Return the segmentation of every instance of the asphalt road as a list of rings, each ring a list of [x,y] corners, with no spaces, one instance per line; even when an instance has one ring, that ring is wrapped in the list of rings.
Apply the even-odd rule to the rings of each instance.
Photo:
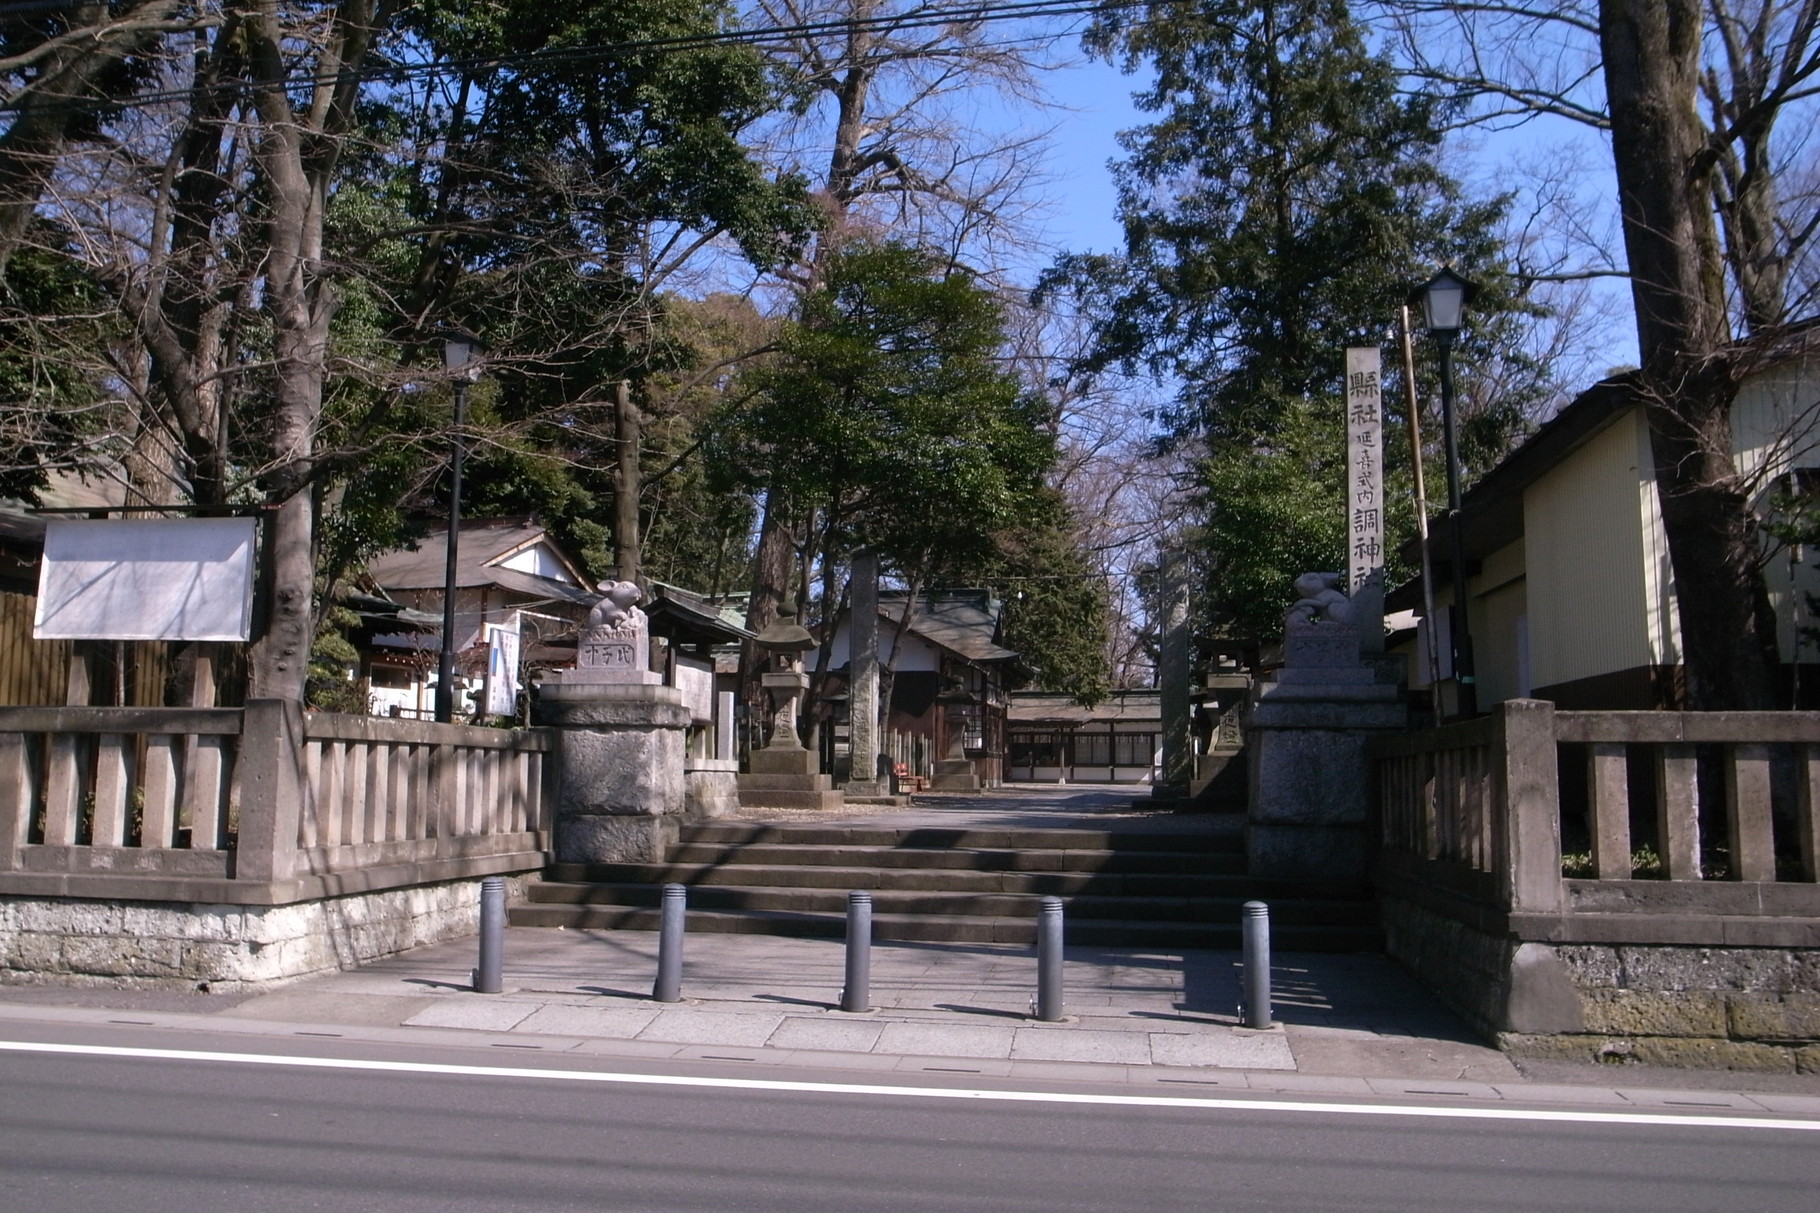
[[[7,1213],[311,1210],[461,1213],[483,1210],[745,1211],[960,1210],[1197,1210],[1368,1211],[1611,1210],[1785,1211],[1811,1208],[1820,1185],[1820,1132],[1715,1116],[1652,1125],[1588,1109],[1550,1111],[1551,1120],[1512,1119],[1521,1111],[1456,1104],[1423,1110],[1350,1100],[1300,1106],[1202,1097],[1189,1087],[1178,1100],[1091,1088],[989,1088],[968,1077],[932,1094],[898,1093],[902,1075],[628,1067],[624,1059],[287,1041],[270,1043],[275,1059],[255,1060],[245,1039],[62,1032],[63,1054],[0,1040],[0,1211]],[[89,1046],[150,1045],[147,1056],[95,1053]]]

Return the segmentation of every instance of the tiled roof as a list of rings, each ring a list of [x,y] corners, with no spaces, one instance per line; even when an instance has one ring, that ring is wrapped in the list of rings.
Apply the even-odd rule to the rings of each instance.
[[[920,599],[908,623],[908,630],[951,652],[975,662],[988,663],[1012,660],[1019,654],[996,643],[999,621],[995,603],[985,591],[944,592]],[[888,626],[894,626],[903,614],[904,594],[881,593],[879,611]]]
[[[544,527],[524,519],[465,521],[461,527],[456,582],[460,589],[491,585],[547,596],[555,596],[548,587],[564,585],[549,579],[497,567],[494,563],[538,542],[550,542]],[[371,560],[366,571],[375,583],[388,590],[437,590],[445,586],[446,527],[429,532],[414,549],[385,553]],[[581,587],[564,586],[581,596],[566,600],[591,602],[595,596]],[[523,579],[536,584],[533,590],[514,583]]]
[[[1083,707],[1068,695],[1037,692],[1013,692],[1008,709],[1008,721],[1013,724],[1067,726],[1125,721],[1161,721],[1160,691],[1140,689],[1114,693],[1093,708]]]

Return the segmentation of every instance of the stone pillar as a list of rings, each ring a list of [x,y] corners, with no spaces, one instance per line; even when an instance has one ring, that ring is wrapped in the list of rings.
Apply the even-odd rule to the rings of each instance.
[[[536,706],[537,722],[559,730],[558,783],[554,829],[556,860],[565,863],[659,863],[665,860],[687,806],[685,771],[687,732],[693,716],[680,689],[662,685],[662,678],[649,669],[648,622],[636,605],[642,594],[632,582],[602,582],[603,594],[578,637],[577,668],[551,676],[540,686]]]
[[[849,776],[843,790],[847,798],[888,796],[890,787],[878,778],[877,760],[881,749],[879,733],[878,606],[878,564],[876,554],[864,552],[855,555],[852,563],[849,662]]]
[[[676,688],[653,685],[546,681],[540,688],[536,708],[538,723],[558,729],[558,783],[554,826],[556,861],[564,863],[663,863],[686,810],[684,763],[690,712]]]
[[[1253,686],[1246,730],[1249,781],[1248,870],[1252,876],[1299,878],[1363,878],[1367,873],[1372,772],[1365,750],[1371,734],[1404,729],[1407,715],[1395,685],[1378,682],[1375,669],[1361,660],[1359,632],[1348,623],[1291,620],[1286,630],[1284,666],[1274,681]]]
[[[1158,679],[1161,719],[1161,774],[1152,790],[1154,796],[1172,798],[1186,796],[1193,773],[1190,689],[1192,674],[1192,650],[1189,604],[1188,563],[1185,552],[1174,548],[1163,555],[1163,624]]]

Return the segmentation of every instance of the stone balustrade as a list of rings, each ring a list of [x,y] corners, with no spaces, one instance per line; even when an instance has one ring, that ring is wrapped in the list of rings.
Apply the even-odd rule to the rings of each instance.
[[[1428,731],[1373,739],[1378,852],[1373,863],[1389,949],[1485,1033],[1523,1053],[1779,1069],[1820,1066],[1820,852],[1816,844],[1816,805],[1820,800],[1820,713],[1560,712],[1544,701],[1503,702],[1487,717]]]
[[[0,894],[267,905],[537,868],[548,845],[549,814],[545,764],[552,742],[542,730],[509,731],[425,722],[305,713],[292,704],[258,700],[241,709],[0,708]]]

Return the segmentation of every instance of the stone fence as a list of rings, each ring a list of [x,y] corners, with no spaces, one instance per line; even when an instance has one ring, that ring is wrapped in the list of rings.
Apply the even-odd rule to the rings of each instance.
[[[1424,732],[1377,738],[1371,744],[1378,791],[1376,879],[1383,904],[1388,947],[1483,1031],[1515,1051],[1562,1056],[1629,1057],[1774,1069],[1820,1066],[1820,864],[1815,822],[1820,793],[1820,713],[1558,712],[1546,701],[1501,703],[1492,716]]]
[[[243,984],[299,975],[472,930],[472,881],[484,875],[528,872],[544,865],[550,840],[549,733],[303,712],[287,701],[253,701],[243,709],[0,707],[0,979],[29,980],[48,975]]]

